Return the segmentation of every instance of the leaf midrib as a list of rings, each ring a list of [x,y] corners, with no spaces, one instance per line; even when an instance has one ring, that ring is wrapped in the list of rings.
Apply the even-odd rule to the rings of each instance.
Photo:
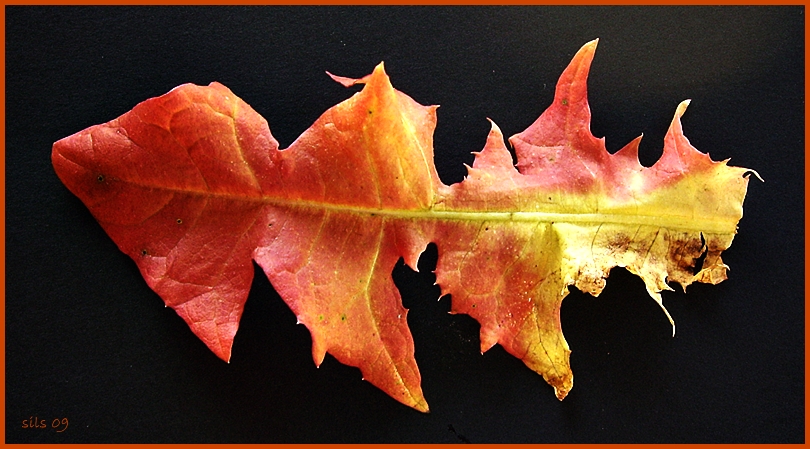
[[[195,195],[241,202],[257,203],[293,209],[323,210],[332,212],[385,217],[408,220],[534,223],[539,222],[581,224],[600,224],[607,223],[631,226],[650,226],[685,231],[724,234],[736,234],[736,220],[727,220],[722,218],[702,217],[695,217],[680,215],[663,215],[612,213],[546,212],[538,211],[485,211],[425,209],[388,209],[321,202],[301,199],[291,199],[266,196],[252,196],[150,186],[120,180],[150,190],[168,190],[176,194]]]

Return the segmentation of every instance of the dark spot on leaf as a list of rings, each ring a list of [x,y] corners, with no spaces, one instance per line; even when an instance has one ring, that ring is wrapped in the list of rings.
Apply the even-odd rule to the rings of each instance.
[[[341,317],[341,321],[346,321],[347,318],[345,314],[342,314]]]
[[[695,259],[694,263],[693,274],[697,275],[703,267],[704,262],[708,253],[706,246],[706,242],[703,233],[700,234],[701,242],[701,246],[702,252],[700,256]]]
[[[694,276],[696,267],[696,260],[704,253],[704,240],[693,235],[665,234],[665,238],[667,242],[668,248],[667,260],[672,263],[669,270],[668,278],[683,285]]]
[[[616,253],[621,253],[626,252],[629,246],[630,242],[630,238],[627,234],[621,233],[609,236],[608,243],[608,248],[611,252]]]

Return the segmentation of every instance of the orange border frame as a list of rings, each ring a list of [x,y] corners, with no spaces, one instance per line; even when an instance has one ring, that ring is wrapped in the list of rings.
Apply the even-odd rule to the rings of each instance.
[[[740,5],[763,6],[807,5],[808,1],[794,0],[781,0],[777,4],[760,0],[748,0],[731,2],[726,0],[712,2],[692,0],[644,2],[636,1],[621,1],[608,2],[580,0],[557,0],[541,2],[506,0],[498,2],[481,1],[444,0],[440,1],[420,0],[405,1],[401,0],[376,1],[372,0],[356,0],[352,2],[329,0],[300,0],[292,2],[254,0],[250,1],[241,0],[228,5],[322,5],[326,4],[345,5],[524,5],[642,5],[650,6],[669,5]],[[5,403],[5,334],[5,313],[6,233],[5,176],[6,172],[5,155],[6,110],[5,67],[5,6],[14,5],[111,5],[111,3],[95,0],[73,1],[57,1],[35,0],[30,2],[13,1],[3,2],[3,8],[0,12],[0,37],[4,50],[0,55],[3,75],[0,79],[0,100],[3,106],[0,110],[2,147],[0,162],[0,191],[1,218],[0,229],[2,254],[0,252],[0,282],[2,286],[0,316],[2,320],[2,333],[0,333],[0,350],[2,369],[0,373],[0,390],[3,406],[0,410],[0,420],[5,424],[6,410]],[[807,119],[810,106],[805,100],[805,223],[805,300],[810,294],[810,270],[807,263],[807,257],[810,244],[807,239],[808,227],[806,212],[810,204],[807,173],[810,168],[810,161],[807,142],[810,135],[810,124]],[[149,0],[128,0],[114,5],[226,5],[222,2],[213,0],[173,0],[169,1]],[[805,31],[805,92],[807,84],[808,36]],[[805,383],[805,444],[807,444],[807,388]],[[805,305],[805,344],[810,333],[807,327],[808,310]],[[0,437],[4,446],[6,445],[5,425],[0,428]],[[805,382],[807,374],[808,363],[805,353]],[[585,447],[586,445],[566,445],[566,447]],[[619,445],[606,445],[606,447],[622,447]],[[50,445],[33,445],[33,447],[42,447]]]

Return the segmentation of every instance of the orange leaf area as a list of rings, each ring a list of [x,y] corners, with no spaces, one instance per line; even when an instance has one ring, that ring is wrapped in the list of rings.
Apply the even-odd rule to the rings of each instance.
[[[326,112],[287,149],[280,150],[264,119],[223,85],[182,85],[160,97],[147,100],[115,120],[89,128],[54,143],[52,158],[58,176],[85,204],[121,250],[135,261],[146,281],[216,355],[227,361],[257,263],[312,337],[313,359],[320,365],[327,352],[343,363],[360,368],[365,379],[406,405],[427,413],[407,315],[390,274],[400,257],[413,269],[429,242],[437,244],[439,256],[435,274],[443,295],[452,295],[452,312],[468,314],[479,322],[482,353],[498,343],[541,375],[563,400],[573,385],[568,346],[561,331],[560,306],[570,286],[598,296],[613,266],[624,267],[644,280],[648,291],[664,311],[660,293],[673,280],[684,288],[693,282],[717,283],[727,278],[720,253],[730,246],[740,219],[750,170],[713,161],[690,145],[679,123],[688,101],[680,104],[667,134],[662,158],[649,169],[639,165],[637,138],[614,155],[591,132],[586,82],[597,41],[583,45],[559,80],[553,104],[527,129],[509,139],[519,160],[516,167],[496,124],[464,181],[447,187],[440,181],[433,162],[432,136],[436,123],[436,106],[423,106],[393,88],[381,64],[362,80],[332,76],[343,85],[365,84],[362,90]],[[694,263],[705,255],[699,271]]]

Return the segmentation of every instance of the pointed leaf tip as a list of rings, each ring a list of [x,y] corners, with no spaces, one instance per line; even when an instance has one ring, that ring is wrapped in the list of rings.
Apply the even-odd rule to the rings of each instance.
[[[675,118],[679,118],[682,117],[690,103],[691,103],[691,99],[688,99],[684,100],[677,106],[675,114]]]
[[[585,62],[589,65],[595,53],[598,43],[599,39],[597,38],[585,44],[578,50],[573,59],[572,62],[579,60],[583,60]]]
[[[384,62],[380,62],[375,68],[372,73],[361,78],[354,78],[335,75],[328,71],[324,72],[335,81],[339,83],[345,87],[351,87],[358,84],[368,84],[373,76],[386,76],[384,68]]]
[[[335,75],[326,70],[326,74],[332,78],[335,81],[339,83],[345,87],[351,87],[358,84],[366,84],[371,76],[372,75],[367,75],[359,79]]]

